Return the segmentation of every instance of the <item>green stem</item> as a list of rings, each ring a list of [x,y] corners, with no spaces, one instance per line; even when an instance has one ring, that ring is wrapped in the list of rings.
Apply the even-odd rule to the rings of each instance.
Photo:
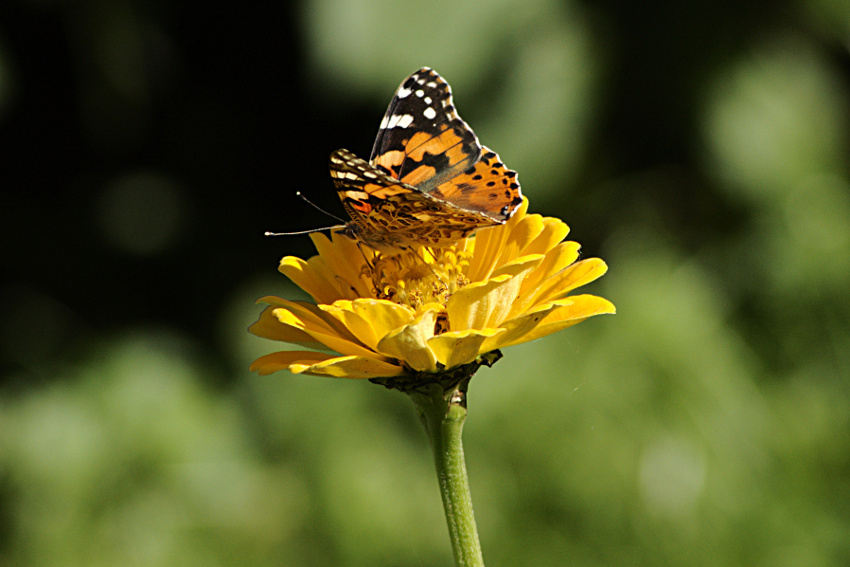
[[[462,430],[467,412],[465,401],[467,380],[447,392],[438,384],[432,384],[415,392],[410,392],[428,434],[432,446],[442,499],[455,560],[458,567],[484,567],[473,510],[461,438]]]

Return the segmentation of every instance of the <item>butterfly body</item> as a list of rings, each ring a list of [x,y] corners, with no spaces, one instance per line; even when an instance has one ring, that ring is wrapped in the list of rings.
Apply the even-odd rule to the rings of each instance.
[[[496,154],[479,143],[477,137],[454,109],[449,85],[434,70],[423,68],[409,76],[398,89],[382,121],[369,162],[346,150],[333,151],[330,160],[330,172],[344,207],[352,219],[343,232],[378,250],[389,251],[424,246],[441,247],[468,236],[477,229],[504,223],[523,201],[516,173],[507,169]]]

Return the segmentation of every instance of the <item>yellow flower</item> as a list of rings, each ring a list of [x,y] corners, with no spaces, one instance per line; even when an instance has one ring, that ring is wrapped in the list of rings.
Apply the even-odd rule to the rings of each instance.
[[[315,303],[268,297],[258,300],[269,305],[249,331],[259,336],[312,349],[276,352],[256,359],[249,368],[264,375],[281,370],[314,375],[347,378],[381,378],[427,373],[440,373],[481,360],[491,351],[540,338],[599,314],[616,312],[608,300],[592,295],[569,295],[573,290],[604,275],[608,266],[597,257],[578,261],[579,244],[563,240],[570,229],[559,219],[527,213],[527,199],[506,224],[484,229],[450,247],[381,255],[339,233],[311,235],[319,254],[307,260],[289,256],[282,259],[279,270],[314,298]]]

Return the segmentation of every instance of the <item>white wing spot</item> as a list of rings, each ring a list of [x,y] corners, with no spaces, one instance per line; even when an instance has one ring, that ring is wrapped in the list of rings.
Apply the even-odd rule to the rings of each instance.
[[[399,98],[405,98],[410,95],[412,91],[408,89],[402,87],[397,91],[397,95],[395,95]]]
[[[403,115],[394,115],[390,118],[386,128],[391,129],[396,127],[407,128],[413,121],[413,116],[408,114]]]
[[[431,97],[426,97],[422,100],[427,104],[431,104],[432,102],[432,101]]]
[[[423,112],[423,114],[426,118],[430,120],[434,119],[436,115],[436,111],[431,107],[427,107]]]
[[[389,118],[388,116],[384,116],[381,122],[379,129],[387,129]]]
[[[424,91],[421,89],[420,89],[415,92],[415,93],[417,97],[422,98],[424,95]]]

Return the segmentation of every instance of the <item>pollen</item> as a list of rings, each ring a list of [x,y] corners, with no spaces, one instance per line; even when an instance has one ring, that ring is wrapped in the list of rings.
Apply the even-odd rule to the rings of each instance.
[[[457,250],[453,246],[446,248],[424,248],[392,255],[376,254],[371,263],[363,268],[364,275],[371,279],[378,299],[385,299],[411,308],[415,310],[428,303],[438,303],[444,306],[453,293],[470,282],[465,274],[469,264],[469,253]]]

